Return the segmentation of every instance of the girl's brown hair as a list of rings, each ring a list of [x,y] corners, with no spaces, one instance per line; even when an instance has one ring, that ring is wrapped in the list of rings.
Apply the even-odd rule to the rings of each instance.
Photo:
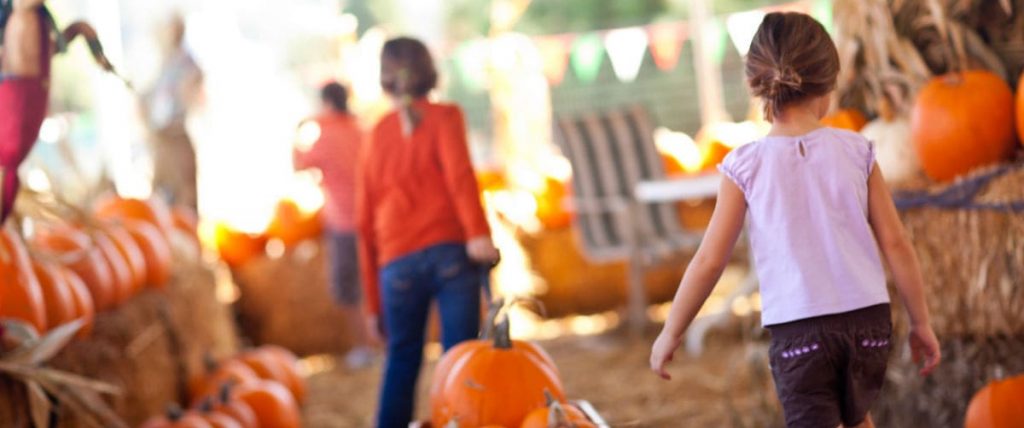
[[[790,12],[786,13],[774,12],[766,15],[752,41],[746,60],[746,76],[753,95],[760,97],[764,102],[764,111],[767,121],[778,117],[785,106],[809,97],[827,94],[835,88],[839,65],[838,53],[833,42],[823,26],[808,15]]]
[[[407,95],[417,98],[425,96],[437,85],[438,75],[432,58],[426,46],[419,40],[407,37],[400,37],[387,41],[384,45],[382,51],[382,64],[387,64],[405,73],[406,82],[402,82],[399,73],[381,73],[381,84],[383,89],[390,94],[397,95]]]

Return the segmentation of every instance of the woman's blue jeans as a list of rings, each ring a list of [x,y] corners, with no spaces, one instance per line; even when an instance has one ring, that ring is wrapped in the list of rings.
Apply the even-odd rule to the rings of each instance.
[[[428,315],[432,300],[436,299],[440,313],[442,345],[446,351],[460,342],[475,338],[479,330],[481,301],[481,267],[469,260],[464,244],[453,243],[434,245],[396,260],[383,267],[380,273],[380,287],[383,322],[387,339],[387,353],[377,417],[377,428],[406,428],[413,418],[416,385],[422,361]]]

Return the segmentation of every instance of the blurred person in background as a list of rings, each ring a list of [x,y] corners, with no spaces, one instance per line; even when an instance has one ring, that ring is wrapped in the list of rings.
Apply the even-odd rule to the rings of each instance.
[[[319,114],[300,125],[300,130],[312,125],[318,132],[312,133],[314,140],[300,131],[300,142],[293,151],[293,163],[295,170],[318,169],[321,173],[321,184],[325,199],[323,215],[327,244],[329,284],[333,295],[344,311],[348,336],[352,341],[353,347],[346,356],[346,364],[352,368],[363,368],[373,363],[373,353],[368,341],[363,317],[359,309],[361,298],[361,290],[355,231],[355,200],[356,164],[363,137],[356,117],[349,112],[347,90],[337,82],[330,82],[322,87],[320,93],[321,108]]]
[[[378,428],[405,428],[412,420],[417,379],[422,361],[429,307],[436,299],[441,319],[441,340],[445,350],[476,336],[479,329],[481,302],[481,268],[498,260],[498,252],[491,241],[489,227],[481,204],[478,186],[470,160],[464,118],[459,106],[428,101],[427,95],[437,84],[438,76],[430,53],[422,42],[409,38],[396,38],[384,44],[381,60],[381,83],[384,90],[395,102],[397,108],[378,122],[360,158],[357,189],[357,226],[370,333],[385,335],[387,353],[376,423]]]
[[[166,28],[166,33],[163,37],[164,59],[159,75],[153,87],[143,93],[140,102],[143,115],[148,128],[152,144],[154,164],[153,179],[154,193],[160,194],[176,205],[181,205],[196,209],[197,205],[196,172],[196,154],[185,125],[187,114],[198,104],[202,94],[203,74],[184,44],[185,23],[181,15],[173,15]]]

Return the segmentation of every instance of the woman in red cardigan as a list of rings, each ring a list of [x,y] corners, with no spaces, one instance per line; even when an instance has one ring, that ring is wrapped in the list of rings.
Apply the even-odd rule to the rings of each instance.
[[[442,343],[445,350],[477,335],[479,324],[481,266],[496,261],[498,257],[480,201],[478,187],[469,157],[463,114],[456,105],[429,102],[425,97],[436,86],[437,73],[428,50],[419,40],[398,37],[384,44],[381,61],[381,81],[383,89],[396,100],[397,110],[381,119],[361,155],[356,196],[358,234],[369,327],[374,331],[382,331],[386,338],[387,356],[377,418],[378,428],[405,428],[412,419],[415,387],[421,365],[428,311],[432,301],[436,300],[441,316]]]

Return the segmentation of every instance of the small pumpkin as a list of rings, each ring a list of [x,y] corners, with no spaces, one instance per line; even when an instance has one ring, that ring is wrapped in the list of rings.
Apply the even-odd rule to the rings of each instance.
[[[76,337],[81,338],[88,337],[92,332],[95,313],[95,308],[94,303],[87,287],[78,275],[69,269],[58,265],[57,270],[63,277],[74,302],[75,308],[75,319],[79,319],[83,320],[83,325],[76,334]]]
[[[841,109],[821,119],[821,124],[825,126],[858,132],[867,124],[867,120],[863,113],[855,109]]]
[[[276,357],[268,353],[256,349],[242,353],[237,357],[237,361],[241,362],[253,370],[259,378],[277,382],[287,387],[290,380],[284,368]]]
[[[47,329],[47,322],[46,305],[43,293],[23,242],[9,222],[8,225],[0,227],[0,278],[5,279],[0,285],[0,318],[13,318],[22,320],[35,327],[38,333],[43,334]]]
[[[1022,74],[1021,78],[1018,79],[1018,85],[1016,95],[1015,107],[1016,119],[1016,128],[1018,139],[1024,144],[1024,74]]]
[[[879,105],[879,117],[866,125],[860,132],[863,136],[874,143],[877,162],[887,182],[894,183],[903,182],[917,177],[921,172],[920,162],[911,139],[911,129],[909,121],[904,118],[895,117],[890,102],[884,99]]]
[[[142,423],[138,428],[213,428],[198,412],[192,411],[185,411],[175,404],[171,404],[164,415],[154,417]]]
[[[221,259],[231,267],[237,267],[242,265],[252,258],[264,254],[265,248],[267,241],[267,236],[260,234],[251,234],[235,230],[223,223],[218,223],[215,227],[215,240],[217,249]]]
[[[167,284],[170,278],[170,267],[172,259],[171,249],[167,240],[156,227],[149,223],[136,220],[127,219],[122,223],[126,230],[141,250],[145,261],[146,269],[146,283],[149,287],[162,288]]]
[[[201,417],[214,428],[246,428],[238,421],[229,415],[214,409],[213,401],[214,397],[209,397],[201,402],[196,408]]]
[[[574,406],[562,403],[556,400],[547,393],[548,403],[545,407],[539,408],[529,413],[519,428],[597,428],[583,412]]]
[[[77,274],[85,284],[89,291],[97,311],[103,311],[111,309],[115,306],[117,291],[113,282],[111,271],[99,249],[95,247],[89,236],[85,233],[66,225],[50,225],[37,229],[32,241],[35,248],[47,253],[57,259],[59,263],[67,267]]]
[[[280,383],[266,380],[256,380],[238,385],[232,392],[233,396],[249,405],[256,415],[261,428],[299,428],[302,424],[298,406],[289,390]]]
[[[145,286],[147,278],[147,271],[146,260],[141,248],[124,226],[117,223],[110,222],[100,226],[105,234],[109,237],[116,247],[119,253],[124,259],[130,271],[132,289],[133,294],[137,293],[142,290]]]
[[[439,377],[434,381],[443,382],[439,395],[431,404],[432,422],[435,426],[443,426],[453,419],[458,420],[460,425],[475,426],[494,424],[511,427],[519,426],[530,411],[546,405],[545,390],[558,400],[564,400],[563,388],[556,372],[541,358],[534,353],[521,347],[516,347],[509,336],[509,321],[506,316],[503,321],[497,324],[493,340],[477,340],[464,342],[451,349],[444,358],[455,358],[447,375]],[[458,350],[461,346],[470,350]]]
[[[310,239],[318,239],[322,234],[322,226],[319,211],[311,213],[303,211],[296,202],[290,199],[282,199],[276,206],[274,215],[266,231],[267,237],[280,239],[285,246],[292,246],[300,242]]]
[[[216,394],[225,383],[237,385],[260,379],[257,373],[244,363],[233,359],[218,363],[207,357],[204,363],[205,367],[203,373],[195,374],[189,381],[189,390],[190,396],[194,402]]]
[[[248,404],[233,397],[231,393],[232,387],[231,383],[224,383],[213,401],[213,410],[227,415],[232,417],[240,424],[242,428],[259,428],[259,423],[255,413]]]
[[[47,327],[51,329],[77,319],[77,309],[75,299],[63,273],[59,271],[56,263],[37,259],[32,261],[33,270],[38,280],[45,305],[46,321]]]
[[[259,352],[263,352],[269,354],[278,361],[284,372],[286,380],[285,385],[292,393],[298,403],[304,403],[307,392],[307,388],[305,380],[299,370],[298,359],[294,353],[282,347],[275,345],[264,345],[259,348]]]
[[[113,287],[114,293],[115,304],[120,304],[126,301],[134,294],[134,290],[132,273],[125,258],[121,255],[116,245],[110,237],[100,229],[92,229],[89,233],[93,243],[111,273],[111,283]]]
[[[1013,96],[1009,86],[998,76],[985,70],[970,70],[959,73],[949,74],[931,79],[919,92],[915,100],[911,116],[911,136],[923,169],[927,176],[936,181],[949,181],[978,167],[1007,160],[1016,146],[1013,113]]]
[[[169,207],[160,197],[152,197],[146,200],[139,199],[123,198],[116,196],[109,196],[99,200],[94,207],[94,212],[99,219],[107,219],[126,220],[130,219],[144,221],[156,226],[165,239],[169,238],[169,233],[173,228],[173,219]]]
[[[542,189],[534,195],[536,206],[536,215],[543,226],[547,229],[555,229],[566,228],[571,224],[572,216],[570,212],[565,208],[565,203],[571,192],[569,184],[554,177],[548,176],[544,178],[544,185]]]
[[[975,394],[971,400],[966,412],[965,428],[1024,428],[1024,406],[1021,406],[1021,398],[1024,394],[1024,375],[1019,375],[1008,379],[991,382]]]

